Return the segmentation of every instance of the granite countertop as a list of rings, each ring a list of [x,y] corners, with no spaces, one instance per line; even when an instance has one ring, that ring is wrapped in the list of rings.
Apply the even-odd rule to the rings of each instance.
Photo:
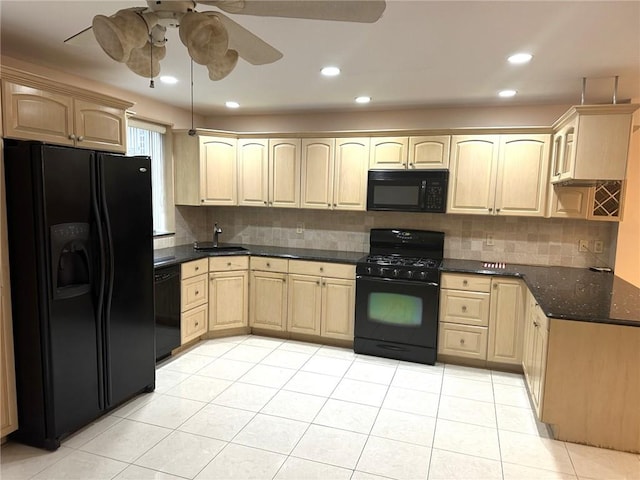
[[[485,268],[482,261],[451,259],[443,259],[441,268],[442,272],[454,272],[506,276],[522,278],[545,314],[552,318],[632,326],[640,326],[640,289],[611,273],[594,272],[586,268],[508,264],[503,268]],[[247,251],[217,252],[195,251],[192,244],[154,250],[154,267],[173,265],[210,256],[245,255],[278,257],[314,261],[356,264],[366,253],[254,245],[242,245]],[[233,246],[228,243],[220,246]]]
[[[595,272],[585,268],[550,266],[537,266],[509,264],[504,268],[485,268],[482,261],[445,259],[442,264],[441,271],[521,277],[546,315],[551,318],[614,324],[640,327],[640,289],[611,273]]]

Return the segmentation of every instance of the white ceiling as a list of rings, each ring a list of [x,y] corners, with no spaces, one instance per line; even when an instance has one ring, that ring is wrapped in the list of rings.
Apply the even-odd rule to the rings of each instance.
[[[204,115],[223,113],[225,100],[236,100],[242,108],[231,113],[241,113],[423,107],[457,105],[554,104],[579,104],[582,76],[588,76],[587,103],[610,102],[614,75],[619,75],[618,102],[640,97],[640,1],[506,1],[455,1],[387,0],[387,7],[379,22],[368,24],[230,15],[233,19],[284,53],[284,58],[270,65],[254,66],[240,60],[234,72],[219,82],[209,81],[206,67],[194,64],[195,111]],[[168,33],[167,56],[161,62],[161,74],[175,75],[181,82],[171,87],[156,81],[156,89],[150,90],[148,81],[107,57],[93,40],[82,46],[64,45],[63,40],[89,26],[95,14],[109,15],[123,8],[146,5],[144,1],[0,1],[0,6],[1,54],[104,82],[184,108],[189,108],[189,57],[175,30]],[[529,65],[509,66],[505,57],[521,50],[535,54]],[[343,75],[332,79],[319,76],[320,67],[330,64],[340,66]],[[513,99],[497,99],[497,91],[507,88],[515,89],[520,93]],[[367,106],[354,105],[353,100],[357,95],[370,95],[374,100]],[[216,10],[212,7],[198,6],[199,11]]]

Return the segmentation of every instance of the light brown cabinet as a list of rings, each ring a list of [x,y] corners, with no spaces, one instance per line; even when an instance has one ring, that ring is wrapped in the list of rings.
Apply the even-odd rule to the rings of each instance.
[[[288,260],[265,257],[250,257],[250,290],[249,325],[254,328],[282,331],[286,331],[287,319],[287,303],[288,287],[287,282]]]
[[[522,360],[523,342],[525,318],[525,296],[526,288],[521,280],[496,277],[491,279],[491,290],[487,360],[493,362],[517,365],[521,365]]]
[[[189,136],[186,131],[174,132],[173,139],[175,170],[175,205],[237,205],[237,176],[236,155],[237,143],[236,139],[231,137]]]
[[[554,134],[551,174],[551,183],[578,182],[593,184],[598,181],[624,180],[625,176],[633,111],[637,109],[639,105],[625,104],[616,105],[581,105],[572,107],[553,124]]]
[[[549,134],[510,134],[506,135],[460,135],[452,137],[452,149],[450,167],[450,178],[447,213],[495,215],[544,216],[546,205],[547,180],[549,159]]]
[[[213,257],[209,259],[209,293],[208,326],[209,331],[217,331],[248,326],[249,284],[249,276],[248,272],[249,262],[249,256],[230,257]]]
[[[300,157],[301,139],[239,139],[238,144],[238,204],[249,206],[265,206],[285,208],[295,208],[300,206]]]
[[[355,306],[355,267],[351,265],[336,264],[323,262],[295,261],[291,260],[289,266],[288,319],[287,330],[291,332],[319,335],[329,338],[353,341]]]
[[[123,153],[126,153],[126,121],[125,110],[133,105],[131,103],[51,82],[41,78],[24,74],[9,69],[2,74],[3,102],[3,125],[4,135],[9,138],[43,141],[56,144]]]
[[[443,169],[448,167],[449,161],[451,136],[447,135],[432,135],[428,136],[392,137],[371,137],[369,169]]]
[[[524,342],[524,352],[522,365],[530,395],[538,418],[542,417],[546,368],[549,324],[548,318],[541,309],[530,292],[528,292],[527,299],[527,320],[525,325]]]
[[[208,294],[207,281],[208,263],[207,259],[201,259],[181,264],[181,344],[187,343],[206,333],[208,321]]]
[[[302,139],[302,164],[301,207],[306,208],[346,210],[366,210],[367,169],[369,154],[369,138],[344,138]]]

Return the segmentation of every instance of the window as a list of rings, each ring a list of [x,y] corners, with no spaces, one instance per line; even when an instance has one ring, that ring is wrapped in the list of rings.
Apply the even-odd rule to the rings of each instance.
[[[172,180],[171,176],[170,159],[165,154],[167,143],[167,130],[165,126],[144,122],[130,118],[128,122],[127,137],[127,155],[142,155],[149,156],[151,160],[152,198],[154,236],[173,232],[173,215]]]

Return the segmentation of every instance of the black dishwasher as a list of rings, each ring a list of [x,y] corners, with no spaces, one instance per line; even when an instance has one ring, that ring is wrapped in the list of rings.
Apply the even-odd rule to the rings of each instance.
[[[181,337],[180,334],[180,266],[177,265],[162,267],[156,267],[154,271],[155,313],[156,361],[169,355],[172,350],[180,346]]]

